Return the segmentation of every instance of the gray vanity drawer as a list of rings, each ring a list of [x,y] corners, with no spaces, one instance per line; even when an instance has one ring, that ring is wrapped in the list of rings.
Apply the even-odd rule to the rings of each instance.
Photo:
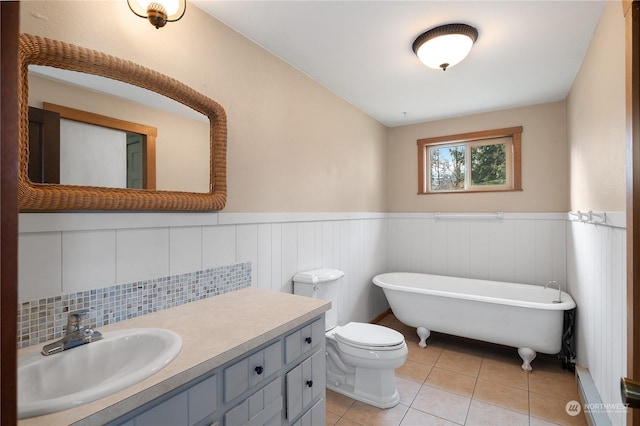
[[[320,400],[297,421],[293,426],[309,426],[324,425],[326,422],[326,417],[324,400]]]
[[[280,370],[282,363],[282,349],[281,342],[279,341],[235,363],[224,370],[224,402],[230,402],[251,387],[260,385],[264,380]]]
[[[283,406],[282,387],[282,378],[279,377],[263,388],[250,396],[238,405],[225,413],[224,418],[224,425],[229,426],[252,425],[279,425],[281,422],[281,415]]]
[[[179,424],[183,424],[188,417],[188,399],[187,392],[183,392],[141,414],[131,421],[136,426],[173,426]]]
[[[217,375],[213,375],[192,387],[188,391],[188,402],[189,424],[193,425],[215,412],[217,410],[218,398]]]
[[[165,425],[169,426],[182,425],[194,425],[200,422],[204,419],[214,414],[218,407],[217,375],[213,375],[188,389],[144,412],[123,425],[126,426],[160,426]]]
[[[293,420],[310,407],[313,402],[324,395],[326,378],[325,375],[325,355],[323,351],[318,351],[304,361],[296,367],[286,374],[287,417],[289,421]]]
[[[289,335],[285,339],[285,362],[288,363],[293,361],[301,355],[310,351],[323,341],[325,334],[324,319],[320,318],[312,323]]]

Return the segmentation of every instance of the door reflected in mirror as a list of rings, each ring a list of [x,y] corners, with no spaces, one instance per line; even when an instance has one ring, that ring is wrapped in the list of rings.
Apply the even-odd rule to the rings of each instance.
[[[156,185],[155,144],[157,132],[156,128],[129,122],[45,102],[42,109],[29,106],[29,147],[30,151],[29,178],[32,182],[41,183],[79,185],[119,188],[148,189],[154,190]]]

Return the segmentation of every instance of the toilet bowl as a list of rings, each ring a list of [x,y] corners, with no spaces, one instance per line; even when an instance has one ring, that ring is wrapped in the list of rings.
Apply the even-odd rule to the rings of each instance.
[[[294,294],[325,299],[332,301],[332,308],[325,314],[326,346],[326,368],[327,388],[349,397],[380,408],[390,408],[398,404],[400,397],[396,387],[395,369],[404,364],[408,351],[403,334],[389,328],[374,324],[351,322],[343,326],[337,325],[338,283],[345,273],[330,268],[298,273],[294,278]]]
[[[396,387],[395,369],[403,365],[406,359],[408,351],[403,335],[386,327],[371,324],[352,322],[340,327],[336,327],[326,333],[327,342],[327,388],[355,399],[380,408],[390,408],[398,404],[400,397]]]

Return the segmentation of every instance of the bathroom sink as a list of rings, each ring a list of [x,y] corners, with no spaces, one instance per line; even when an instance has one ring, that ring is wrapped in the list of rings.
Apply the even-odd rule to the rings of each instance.
[[[182,340],[176,333],[163,329],[142,328],[110,332],[104,332],[102,340],[90,343],[49,356],[44,356],[39,352],[20,359],[18,363],[18,418],[26,418],[50,413],[74,407],[109,395],[134,384],[154,374],[172,361],[181,350]]]

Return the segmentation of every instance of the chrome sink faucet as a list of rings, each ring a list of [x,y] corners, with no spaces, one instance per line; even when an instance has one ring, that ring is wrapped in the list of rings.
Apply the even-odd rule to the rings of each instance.
[[[552,281],[548,281],[546,285],[545,283],[544,289],[548,289],[546,288],[549,287],[556,286],[558,289],[558,299],[553,301],[552,303],[562,303],[562,300],[561,293],[562,295],[561,286],[557,281],[553,280],[550,280]]]
[[[44,346],[41,353],[46,356],[82,345],[97,341],[102,339],[102,334],[99,332],[85,326],[84,318],[89,311],[90,310],[85,309],[81,310],[75,311],[69,313],[67,326],[65,336],[60,340]]]

